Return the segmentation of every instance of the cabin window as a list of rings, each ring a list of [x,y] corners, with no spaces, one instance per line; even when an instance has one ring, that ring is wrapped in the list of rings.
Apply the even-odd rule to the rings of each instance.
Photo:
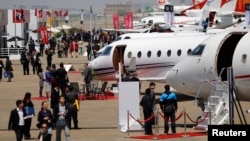
[[[197,46],[189,55],[201,55],[202,54],[205,47],[205,45],[203,44],[201,44]]]
[[[140,58],[141,58],[142,53],[141,52],[140,50],[137,54],[137,57]]]
[[[103,56],[109,56],[111,52],[112,46],[109,46],[105,47],[105,48],[101,54]]]
[[[128,52],[127,58],[128,56],[129,60],[132,56],[132,52]]]
[[[244,54],[242,56],[241,62],[244,64],[246,64],[247,56],[248,55]]]
[[[148,51],[147,54],[148,57],[151,57],[151,51]]]
[[[161,56],[161,52],[162,51],[158,50],[157,55],[159,58]]]
[[[131,37],[127,36],[123,39],[131,39]]]
[[[187,54],[190,54],[192,50],[190,49],[188,49]]]
[[[167,52],[167,56],[170,57],[171,55],[171,50],[168,50]]]
[[[177,52],[177,56],[181,56],[181,51],[180,48]]]

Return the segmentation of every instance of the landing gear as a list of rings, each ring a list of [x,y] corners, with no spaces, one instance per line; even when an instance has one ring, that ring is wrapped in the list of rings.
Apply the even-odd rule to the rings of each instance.
[[[201,98],[197,100],[197,105],[203,113],[205,109],[204,99]]]

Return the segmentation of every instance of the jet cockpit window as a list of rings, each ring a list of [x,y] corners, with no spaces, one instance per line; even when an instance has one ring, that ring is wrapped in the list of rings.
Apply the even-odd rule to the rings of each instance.
[[[190,49],[188,49],[187,54],[190,54],[192,50]]]
[[[148,51],[147,54],[147,55],[150,59],[151,55],[151,51]]]
[[[142,53],[141,52],[140,50],[137,54],[137,57],[140,58],[141,58]]]
[[[205,45],[203,44],[201,44],[197,46],[189,55],[201,55],[202,54],[205,47]]]
[[[105,48],[101,55],[104,56],[109,56],[111,52],[112,46],[109,46],[105,47]]]
[[[161,52],[162,51],[158,50],[157,55],[157,57],[160,57],[161,56]]]
[[[131,39],[131,37],[127,36],[123,39]]]

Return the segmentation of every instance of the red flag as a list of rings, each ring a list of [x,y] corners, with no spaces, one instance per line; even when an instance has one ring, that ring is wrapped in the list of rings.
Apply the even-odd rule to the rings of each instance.
[[[113,17],[114,30],[115,29],[119,29],[119,15],[118,14],[114,14]]]
[[[128,14],[127,12],[128,22],[128,29],[133,29],[133,14],[134,13],[130,12]]]
[[[39,33],[40,31],[41,38],[44,44],[46,44],[48,41],[48,32],[46,27],[42,26],[39,27]]]
[[[24,11],[23,9],[17,9],[13,10],[13,23],[24,23],[25,22],[25,18]]]
[[[63,15],[65,17],[69,15],[68,12],[68,10],[66,10]]]
[[[60,11],[55,11],[56,18],[57,17],[61,17],[62,15],[62,10],[58,10]]]
[[[38,12],[37,18],[38,16],[38,18],[42,18],[43,16],[43,9],[39,9]]]
[[[46,15],[47,17],[51,17],[51,12],[50,11],[46,11]]]
[[[124,28],[127,29],[128,29],[128,15],[124,15]]]

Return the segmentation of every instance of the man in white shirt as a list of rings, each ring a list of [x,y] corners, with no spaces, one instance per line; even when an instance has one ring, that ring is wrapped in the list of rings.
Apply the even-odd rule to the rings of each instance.
[[[17,108],[16,108],[11,111],[9,121],[8,128],[9,132],[10,130],[14,130],[15,132],[16,137],[16,141],[22,141],[24,128],[25,120],[24,120],[26,115],[23,108],[24,104],[23,106],[23,101],[21,100],[17,100],[16,103]]]

